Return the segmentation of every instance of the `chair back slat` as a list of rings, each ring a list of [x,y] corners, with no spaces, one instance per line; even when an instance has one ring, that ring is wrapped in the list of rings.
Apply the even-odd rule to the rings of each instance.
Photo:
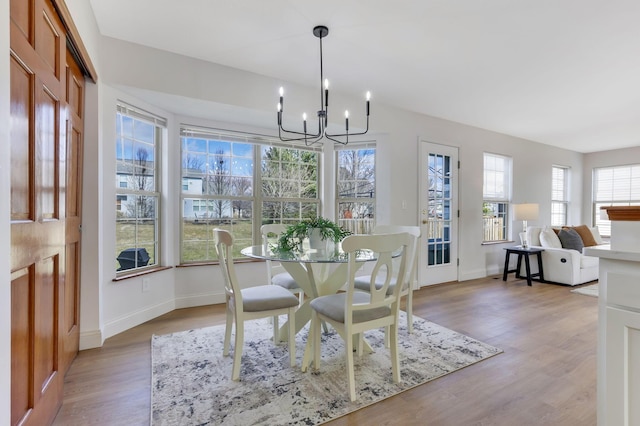
[[[407,252],[413,238],[410,234],[404,232],[393,234],[359,235],[353,235],[345,238],[342,243],[342,249],[349,254],[347,295],[346,300],[346,316],[352,316],[354,311],[358,311],[391,305],[394,310],[399,310],[399,297],[402,286],[396,285],[392,294],[386,294],[393,277],[404,283],[407,264]],[[356,251],[365,249],[370,249],[378,255],[374,266],[370,284],[371,290],[370,303],[353,304],[353,295],[355,291],[355,274],[360,265],[356,265]],[[394,263],[394,256],[399,259],[399,266]]]
[[[421,231],[419,226],[401,225],[386,225],[382,224],[376,226],[371,234],[379,234],[398,233],[405,232],[413,236],[412,243],[409,247],[407,257],[407,266],[406,270],[408,271],[405,275],[405,279],[403,283],[403,288],[411,287],[416,279],[419,242],[421,235]]]
[[[223,275],[225,283],[225,291],[227,299],[233,298],[235,305],[239,307],[242,311],[242,296],[235,271],[233,260],[233,252],[232,254],[234,239],[233,235],[228,231],[217,228],[213,230],[214,238],[215,248]]]
[[[268,241],[269,235],[275,235],[278,237],[287,230],[287,225],[283,224],[266,224],[262,225],[260,230],[262,236],[263,246],[268,249]],[[267,283],[271,283],[274,275],[279,271],[284,269],[279,265],[267,259],[266,261],[267,271]]]

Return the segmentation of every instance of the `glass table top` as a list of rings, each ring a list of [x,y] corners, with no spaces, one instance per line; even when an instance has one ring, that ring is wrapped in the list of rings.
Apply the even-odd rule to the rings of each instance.
[[[285,262],[318,263],[344,263],[348,262],[348,254],[342,251],[340,246],[333,250],[327,250],[305,249],[301,251],[278,251],[274,246],[256,245],[247,247],[241,250],[241,254],[253,258]],[[356,260],[361,262],[376,260],[377,254],[370,250],[358,250]]]

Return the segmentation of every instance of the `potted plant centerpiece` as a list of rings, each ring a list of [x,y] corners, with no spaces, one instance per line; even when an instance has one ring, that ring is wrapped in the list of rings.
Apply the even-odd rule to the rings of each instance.
[[[303,240],[309,238],[309,248],[319,250],[328,250],[327,244],[328,242],[333,246],[341,241],[347,236],[352,233],[330,220],[322,217],[317,217],[313,219],[304,220],[296,224],[289,226],[285,232],[281,234],[278,240],[278,250],[283,251],[301,251]]]

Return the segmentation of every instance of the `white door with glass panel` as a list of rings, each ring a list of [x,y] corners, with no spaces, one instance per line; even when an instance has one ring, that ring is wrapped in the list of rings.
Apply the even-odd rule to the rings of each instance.
[[[420,286],[452,281],[457,281],[458,277],[457,253],[458,231],[458,148],[426,142],[420,142],[420,224],[422,233],[418,277]]]

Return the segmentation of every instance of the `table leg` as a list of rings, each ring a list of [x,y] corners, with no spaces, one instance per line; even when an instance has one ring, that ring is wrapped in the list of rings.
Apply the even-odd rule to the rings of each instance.
[[[530,262],[529,255],[524,255],[525,259],[526,272],[527,284],[528,286],[532,286],[531,275],[530,266]]]
[[[509,269],[509,264],[510,254],[511,254],[507,249],[505,257],[505,261],[503,275],[503,281],[506,281]]]
[[[518,255],[515,276],[517,279],[521,278],[520,272],[521,268],[522,260],[523,256],[525,256],[527,260],[525,261],[526,265],[528,265],[528,256],[527,256],[520,253]]]
[[[540,282],[544,282],[543,266],[542,261],[542,253],[540,252],[537,253],[538,268],[539,274],[539,278]]]

